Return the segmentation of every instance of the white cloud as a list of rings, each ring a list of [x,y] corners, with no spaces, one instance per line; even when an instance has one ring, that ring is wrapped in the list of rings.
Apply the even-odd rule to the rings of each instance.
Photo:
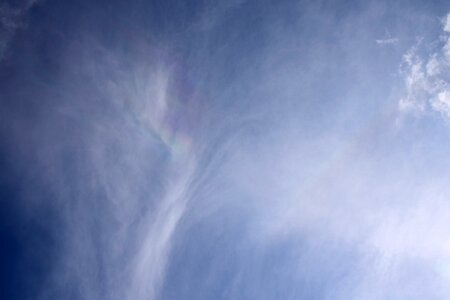
[[[450,119],[450,78],[448,75],[450,71],[450,13],[443,24],[443,34],[438,47],[424,55],[418,54],[427,49],[420,48],[421,41],[415,46],[410,49],[403,57],[404,61],[402,68],[402,72],[406,91],[404,96],[399,101],[399,107],[400,111],[405,112],[426,113],[424,112],[439,112]]]
[[[388,38],[384,39],[377,39],[376,42],[378,45],[383,46],[396,44],[399,40],[398,38]]]
[[[442,113],[447,117],[450,118],[450,90],[446,90],[439,92],[436,97],[432,100],[432,105],[433,109]]]
[[[435,55],[433,55],[426,65],[426,72],[428,76],[434,76],[439,74],[441,69],[439,60],[437,59]]]
[[[404,56],[404,60],[407,67],[407,71],[406,75],[404,79],[407,90],[406,95],[400,99],[399,105],[400,111],[416,111],[423,112],[426,108],[426,104],[429,92],[430,92],[430,85],[428,81],[428,77],[424,69],[424,64],[422,60],[414,55],[414,52],[410,52]]]
[[[446,32],[449,32],[450,34],[450,12],[445,18],[443,22],[444,28],[443,26],[443,30]]]

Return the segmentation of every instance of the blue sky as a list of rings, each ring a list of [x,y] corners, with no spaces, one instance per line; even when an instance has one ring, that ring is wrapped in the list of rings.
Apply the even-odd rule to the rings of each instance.
[[[450,6],[444,1],[206,1],[101,1],[5,0],[0,7],[0,299],[346,299],[448,299],[450,295],[450,201],[450,157]]]

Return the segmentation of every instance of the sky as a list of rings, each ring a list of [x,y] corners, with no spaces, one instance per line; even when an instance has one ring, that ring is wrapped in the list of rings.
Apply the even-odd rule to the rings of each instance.
[[[449,1],[375,1],[231,0],[227,1],[5,0],[0,2],[0,299],[130,299],[134,300],[225,299],[287,299],[363,300],[450,299],[450,291],[450,11]]]

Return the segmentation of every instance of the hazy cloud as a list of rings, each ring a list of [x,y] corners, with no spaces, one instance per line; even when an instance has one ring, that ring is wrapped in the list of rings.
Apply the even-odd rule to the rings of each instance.
[[[411,31],[422,33],[422,20],[436,17],[413,6],[410,14],[390,3],[373,2],[354,7],[348,4],[287,1],[233,1],[226,4],[147,1],[64,3],[52,1],[35,21],[40,37],[33,37],[35,42],[16,45],[27,57],[14,57],[0,87],[0,95],[8,101],[0,112],[0,131],[7,147],[6,156],[25,183],[17,183],[23,196],[11,199],[39,223],[49,220],[38,208],[49,207],[59,218],[51,226],[54,255],[48,255],[43,246],[31,247],[52,262],[32,292],[37,299],[128,299],[132,300],[183,299],[328,299],[332,300],[389,299],[448,299],[450,294],[449,217],[449,131],[444,127],[407,123],[401,128],[395,125],[398,111],[420,115],[437,112],[450,119],[450,36],[445,22],[431,44],[419,40],[412,48],[408,42]],[[10,41],[34,1],[20,9],[4,8],[2,21]],[[395,19],[396,31],[374,41]],[[59,39],[45,34],[56,27]],[[44,235],[36,234],[36,238],[47,242]],[[399,101],[397,90],[404,91]]]
[[[6,2],[0,5],[0,61],[3,59],[5,54],[8,49],[9,44],[15,33],[20,27],[25,27],[24,18],[28,10],[39,1],[36,0],[29,0],[17,6],[12,6]]]

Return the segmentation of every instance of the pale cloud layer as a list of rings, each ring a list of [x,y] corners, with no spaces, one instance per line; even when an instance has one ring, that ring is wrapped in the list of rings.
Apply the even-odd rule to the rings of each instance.
[[[397,126],[396,117],[411,114],[450,117],[450,14],[441,24],[432,44],[417,38],[426,19],[437,20],[434,12],[412,11],[375,1],[358,7],[278,1],[235,1],[225,4],[207,4],[194,7],[148,1],[126,4],[111,2],[111,10],[105,14],[103,4],[71,5],[72,25],[62,26],[35,48],[33,43],[24,42],[23,54],[10,63],[23,78],[15,79],[1,96],[10,97],[8,110],[0,111],[0,132],[12,146],[9,155],[17,172],[47,193],[39,199],[39,188],[27,187],[18,202],[31,217],[44,221],[37,208],[46,205],[56,211],[60,221],[54,230],[59,238],[48,276],[36,292],[36,299],[115,299],[146,300],[169,299],[286,300],[290,299],[369,300],[450,299],[450,228],[448,132],[439,117],[433,129],[410,122]],[[35,19],[38,33],[44,34],[60,24],[54,20],[62,8],[52,1],[49,14],[43,9]],[[27,13],[26,9],[3,22],[16,29],[17,19]]]

